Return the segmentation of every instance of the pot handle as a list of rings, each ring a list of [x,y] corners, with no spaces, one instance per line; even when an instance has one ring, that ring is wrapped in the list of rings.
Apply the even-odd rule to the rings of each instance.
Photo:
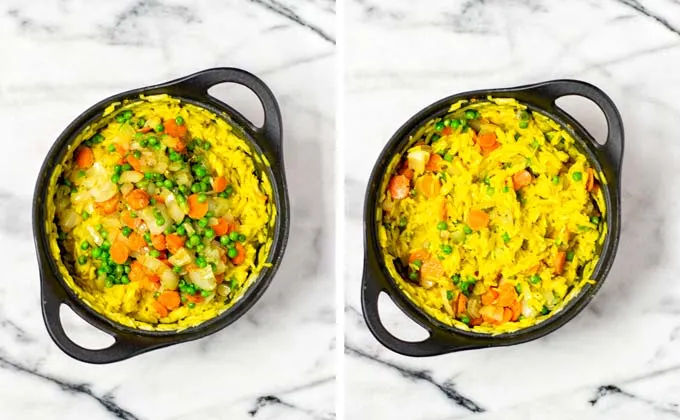
[[[194,93],[198,93],[209,101],[215,102],[221,106],[228,106],[218,99],[209,94],[208,90],[215,85],[223,83],[236,83],[248,88],[256,94],[264,110],[264,122],[262,127],[256,127],[251,122],[249,128],[258,134],[267,142],[275,156],[282,157],[282,123],[280,109],[274,95],[267,85],[259,78],[251,73],[241,69],[225,67],[221,68],[214,68],[195,73],[170,83],[181,89],[186,89]]]
[[[422,341],[412,342],[401,340],[390,333],[383,324],[380,318],[378,303],[379,295],[384,292],[391,298],[389,291],[372,276],[365,262],[361,294],[361,301],[364,318],[370,331],[379,342],[390,350],[403,355],[416,357],[433,356],[476,347],[464,338],[430,329],[418,321],[417,323],[428,330],[429,337]]]
[[[49,334],[58,347],[68,355],[80,361],[95,364],[102,364],[116,362],[150,350],[170,344],[156,341],[152,342],[146,337],[117,333],[112,333],[106,330],[104,323],[98,320],[88,320],[89,323],[101,331],[113,336],[116,342],[107,348],[94,350],[81,347],[70,339],[65,332],[61,321],[60,310],[61,304],[66,304],[81,317],[80,309],[72,305],[71,299],[63,289],[50,271],[41,269],[42,285],[42,309],[44,321]]]
[[[599,88],[589,83],[577,80],[564,79],[542,83],[529,88],[528,91],[537,94],[545,100],[549,101],[548,106],[553,109],[558,108],[554,102],[561,97],[571,95],[576,95],[584,97],[593,101],[600,109],[604,113],[608,128],[608,134],[605,144],[594,143],[595,148],[603,152],[609,162],[613,164],[617,174],[621,171],[624,147],[624,130],[622,118],[619,112],[611,98]]]

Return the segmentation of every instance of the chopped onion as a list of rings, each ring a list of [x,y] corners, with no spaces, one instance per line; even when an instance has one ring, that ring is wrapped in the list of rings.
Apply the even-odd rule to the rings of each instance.
[[[189,186],[193,183],[192,182],[189,172],[186,170],[182,170],[184,171],[178,171],[175,175],[175,180],[178,185],[184,185]]]
[[[60,224],[63,231],[67,232],[71,230],[80,222],[81,218],[71,207],[63,212],[60,216]]]
[[[182,163],[180,162],[171,162],[168,167],[168,171],[169,170],[173,172],[179,171],[182,167]]]
[[[165,268],[160,275],[162,288],[166,290],[173,290],[177,289],[179,280],[179,276],[173,270],[168,267],[164,265]]]
[[[211,268],[212,267],[208,266],[202,269],[197,269],[190,272],[189,275],[191,282],[195,284],[202,289],[207,290],[214,290],[216,286],[216,280]]]
[[[175,266],[183,266],[192,263],[193,260],[191,254],[184,248],[185,247],[181,248],[167,260]]]
[[[120,188],[121,193],[124,197],[125,196],[131,192],[134,188],[134,185],[131,183],[124,183]]]
[[[420,174],[425,171],[425,167],[430,157],[430,152],[421,148],[417,148],[417,149],[410,151],[407,156],[408,164],[409,168],[413,169],[416,174]]]
[[[149,229],[149,232],[153,235],[157,235],[163,233],[165,230],[171,223],[168,216],[165,211],[161,208],[157,209],[159,213],[163,216],[165,223],[161,225],[158,225],[152,208],[148,207],[141,211],[141,217],[144,221]]]
[[[108,200],[114,196],[117,192],[117,186],[110,180],[111,176],[101,164],[100,162],[95,162],[93,166],[88,169],[86,173],[86,177],[83,181],[82,185],[88,190],[89,194],[93,197],[95,202],[103,202]]]
[[[168,213],[173,220],[177,223],[181,222],[184,219],[186,214],[179,205],[173,193],[169,193],[165,198],[165,204],[167,208]]]
[[[225,284],[221,284],[217,286],[216,291],[217,294],[224,297],[228,295],[230,293],[231,289],[227,286]]]
[[[476,318],[479,317],[479,310],[481,306],[481,303],[480,298],[476,297],[472,297],[468,300],[467,309],[467,310],[469,314],[472,318]]]
[[[119,183],[136,183],[140,181],[144,178],[144,176],[141,172],[133,171],[124,171],[120,176]]]
[[[87,230],[90,235],[95,243],[95,244],[100,245],[103,243],[103,239],[94,226],[90,225],[87,225]]]

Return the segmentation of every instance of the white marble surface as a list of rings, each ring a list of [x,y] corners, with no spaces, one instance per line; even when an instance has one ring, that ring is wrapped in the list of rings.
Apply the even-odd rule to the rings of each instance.
[[[680,347],[680,223],[676,221],[680,210],[680,143],[678,139],[680,83],[680,2],[669,0],[578,0],[572,1],[502,0],[430,1],[422,8],[409,1],[348,0],[347,8],[346,134],[347,199],[346,258],[346,410],[348,419],[633,419],[672,419],[680,417]],[[359,297],[362,263],[362,206],[368,175],[384,144],[403,122],[425,106],[444,96],[477,88],[505,87],[565,77],[582,79],[598,85],[614,99],[624,117],[627,139],[624,163],[621,244],[612,271],[594,301],[576,319],[546,338],[513,347],[471,351],[424,359],[401,357],[382,347],[369,333],[361,316]],[[420,335],[397,310],[386,304],[383,310],[388,326],[412,338]],[[597,119],[586,112],[588,121]]]
[[[4,269],[0,286],[0,419],[50,419],[330,419],[334,417],[335,363],[333,256],[333,182],[334,88],[335,6],[332,0],[287,1],[283,0],[170,1],[152,0],[98,1],[70,0],[0,1],[0,94],[0,263]],[[292,210],[292,227],[286,255],[277,276],[263,297],[244,318],[218,333],[201,340],[156,351],[119,363],[102,366],[85,365],[64,355],[49,339],[40,314],[39,281],[30,223],[32,193],[37,172],[50,145],[71,120],[94,103],[116,92],[165,81],[217,65],[242,67],[262,77],[277,95],[283,112],[286,162]],[[100,341],[79,322],[67,316],[67,326],[84,342]]]

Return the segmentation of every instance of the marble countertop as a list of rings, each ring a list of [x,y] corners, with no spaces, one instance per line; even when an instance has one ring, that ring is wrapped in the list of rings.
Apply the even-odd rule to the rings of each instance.
[[[348,419],[414,419],[423,420],[464,419],[674,419],[680,417],[680,244],[680,223],[674,222],[680,210],[680,144],[678,135],[680,80],[680,3],[671,0],[543,1],[538,0],[449,2],[444,0],[429,0],[428,7],[416,8],[411,1],[348,0],[347,4],[346,79],[346,140],[346,322],[346,411]],[[614,266],[598,295],[576,319],[544,338],[518,346],[471,351],[423,359],[402,357],[382,347],[369,333],[362,318],[359,297],[363,259],[362,208],[367,179],[381,148],[404,121],[429,104],[451,94],[475,89],[513,86],[560,78],[578,78],[598,85],[614,99],[624,119],[627,140],[624,160],[621,240]],[[425,336],[386,299],[381,311],[388,327],[409,339]],[[572,104],[567,110],[585,116],[584,122],[597,132],[600,117]]]
[[[333,176],[334,96],[335,3],[331,0],[267,0],[187,1],[129,0],[110,2],[55,0],[34,1],[6,0],[0,4],[0,123],[2,129],[0,161],[0,262],[4,268],[0,290],[0,419],[8,419],[227,419],[335,419],[335,332],[333,266]],[[120,363],[99,366],[80,363],[63,354],[49,338],[41,318],[39,281],[31,228],[32,190],[45,154],[60,132],[80,113],[103,98],[122,91],[171,80],[209,67],[236,66],[260,75],[276,94],[283,112],[286,163],[291,203],[292,228],[285,258],[271,286],[250,312],[236,323],[207,338],[148,353]],[[65,324],[79,342],[102,343],[102,337],[73,315],[65,314]]]

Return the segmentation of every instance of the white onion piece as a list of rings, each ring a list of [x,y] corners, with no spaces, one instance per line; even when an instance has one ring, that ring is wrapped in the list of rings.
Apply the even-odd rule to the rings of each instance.
[[[409,152],[407,156],[408,164],[409,168],[413,169],[416,174],[420,174],[425,171],[425,167],[430,158],[430,154],[428,151],[421,149],[417,149]]]
[[[67,232],[71,230],[81,221],[81,218],[71,207],[63,212],[60,216],[60,224],[63,231]]]
[[[167,260],[175,266],[183,266],[189,264],[193,261],[191,254],[185,249],[187,248],[182,247],[174,254]]]
[[[179,276],[171,269],[165,265],[165,268],[160,275],[162,288],[166,290],[173,290],[177,289],[179,280]]]
[[[182,167],[182,163],[180,162],[171,162],[168,167],[168,171],[169,170],[173,172],[179,171]]]
[[[132,171],[127,171],[123,172],[120,176],[119,183],[136,183],[140,181],[144,178],[144,175],[140,172],[134,171],[130,170]]]
[[[183,185],[190,186],[192,182],[192,181],[189,175],[189,172],[185,170],[181,171],[178,171],[175,175],[175,180],[178,185]]]
[[[522,314],[527,318],[535,317],[536,313],[533,309],[529,304],[528,302],[529,300],[527,296],[526,295],[522,302]]]
[[[195,284],[202,289],[207,290],[214,290],[216,286],[216,280],[211,268],[212,267],[208,266],[201,269],[197,269],[190,272],[189,275],[191,282]]]
[[[184,218],[186,214],[179,205],[173,193],[169,193],[165,198],[165,204],[167,208],[168,213],[175,223],[181,222]]]
[[[101,164],[100,162],[95,162],[95,164],[87,170],[85,179],[82,185],[88,190],[89,194],[93,197],[95,202],[103,202],[108,200],[114,196],[117,192],[116,184],[111,181],[111,176]]]
[[[229,294],[231,290],[230,289],[227,285],[223,284],[221,284],[217,286],[216,291],[218,295],[223,296],[223,297],[228,295]]]
[[[161,225],[158,225],[154,214],[152,208],[148,207],[141,211],[141,218],[143,219],[152,235],[157,235],[163,233],[170,223],[168,216],[163,209],[157,209],[163,217],[165,221],[165,223]]]
[[[126,183],[122,185],[121,184],[120,190],[122,195],[125,196],[131,192],[134,188],[134,185],[131,183]]]
[[[99,246],[103,243],[103,239],[94,226],[88,224],[87,229],[87,230],[90,235],[91,236],[94,243]]]

